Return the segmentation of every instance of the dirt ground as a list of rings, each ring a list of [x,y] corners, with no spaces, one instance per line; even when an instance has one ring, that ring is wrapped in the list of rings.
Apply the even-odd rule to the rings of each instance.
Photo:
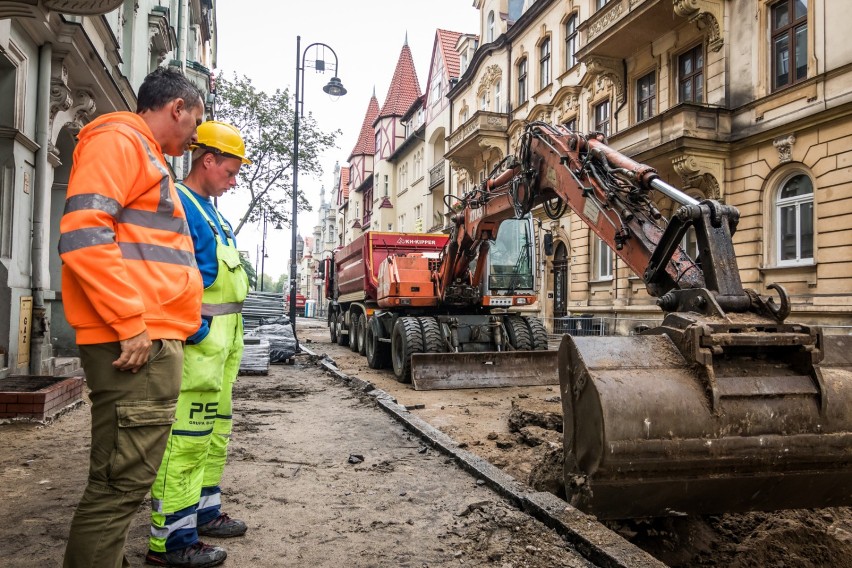
[[[223,483],[225,511],[246,521],[251,529],[243,538],[210,542],[225,546],[230,554],[225,566],[385,567],[490,566],[510,568],[592,567],[553,531],[511,505],[445,456],[428,447],[380,409],[372,399],[349,388],[300,355],[295,365],[273,365],[269,374],[240,377],[234,394],[235,429]],[[90,419],[86,403],[48,424],[16,423],[0,425],[0,563],[4,567],[60,566],[72,514],[84,487],[87,472]],[[131,566],[142,566],[149,528],[150,503],[146,499],[133,522],[126,547]],[[446,399],[447,405],[464,415],[464,407]]]
[[[558,386],[434,391],[416,391],[410,386],[396,382],[391,372],[369,369],[365,358],[331,342],[324,326],[314,324],[299,336],[314,352],[327,354],[345,372],[370,382],[389,393],[414,413],[452,437],[464,447],[538,490],[560,494],[562,471],[561,407]],[[609,524],[611,528],[671,567],[734,568],[782,567],[787,568],[852,568],[852,508],[827,509],[685,517]]]

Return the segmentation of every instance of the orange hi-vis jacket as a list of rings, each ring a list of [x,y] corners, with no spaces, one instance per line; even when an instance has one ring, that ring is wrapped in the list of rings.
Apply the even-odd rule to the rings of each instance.
[[[147,330],[151,339],[185,339],[199,328],[203,287],[183,209],[160,148],[147,125],[138,115],[128,112],[117,112],[100,116],[81,130],[68,186],[65,210],[60,225],[59,253],[62,260],[62,293],[66,318],[76,332],[78,344],[106,343],[131,338]]]

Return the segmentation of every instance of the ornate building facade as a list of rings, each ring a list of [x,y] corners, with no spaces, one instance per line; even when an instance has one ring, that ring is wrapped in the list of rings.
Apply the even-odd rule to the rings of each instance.
[[[135,110],[135,92],[145,76],[159,64],[180,67],[206,93],[210,93],[210,70],[215,62],[215,12],[213,0],[96,0],[13,0],[0,3],[0,374],[53,374],[56,357],[76,355],[74,336],[64,318],[61,293],[60,264],[57,249],[59,220],[62,214],[77,132],[97,115],[120,110]],[[181,174],[185,164],[179,158],[171,164]]]

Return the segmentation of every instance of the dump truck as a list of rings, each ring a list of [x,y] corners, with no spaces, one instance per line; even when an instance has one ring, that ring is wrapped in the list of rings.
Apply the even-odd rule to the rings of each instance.
[[[558,373],[564,421],[564,482],[567,499],[579,509],[604,519],[851,505],[852,490],[852,337],[823,334],[819,326],[788,322],[792,304],[782,285],[768,284],[765,292],[742,287],[733,241],[740,214],[736,208],[711,199],[698,200],[664,182],[652,167],[640,164],[609,147],[601,133],[587,135],[535,121],[524,127],[517,154],[508,156],[478,188],[463,198],[463,208],[483,219],[501,219],[508,207],[520,218],[539,205],[554,220],[570,210],[642,280],[664,314],[662,324],[634,336],[598,337],[562,337],[553,372]],[[692,229],[699,253],[693,260],[680,244]],[[444,356],[444,371],[432,364],[434,373],[452,373],[452,357]],[[676,206],[670,220],[660,214],[663,202]]]
[[[366,334],[367,321],[377,308],[379,268],[389,255],[421,254],[428,258],[437,258],[448,237],[442,234],[430,235],[393,232],[367,231],[350,243],[333,251],[332,257],[323,261],[322,268],[325,295],[329,302],[327,319],[331,341],[343,346],[349,345],[352,350],[364,354],[365,344],[362,339]]]

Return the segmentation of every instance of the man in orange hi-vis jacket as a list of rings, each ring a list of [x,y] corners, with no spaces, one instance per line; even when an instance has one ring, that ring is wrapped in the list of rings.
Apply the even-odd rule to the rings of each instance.
[[[92,439],[88,483],[73,518],[63,566],[113,568],[129,565],[123,549],[131,520],[156,477],[174,418],[181,378],[184,340],[199,327],[203,284],[196,263],[183,209],[163,155],[181,156],[196,139],[196,128],[203,121],[204,108],[200,92],[179,72],[161,68],[147,76],[139,90],[137,112],[115,112],[98,117],[79,132],[60,230],[59,250],[62,261],[62,292],[66,318],[75,330],[92,405]],[[198,550],[197,558],[203,560],[205,550]]]

